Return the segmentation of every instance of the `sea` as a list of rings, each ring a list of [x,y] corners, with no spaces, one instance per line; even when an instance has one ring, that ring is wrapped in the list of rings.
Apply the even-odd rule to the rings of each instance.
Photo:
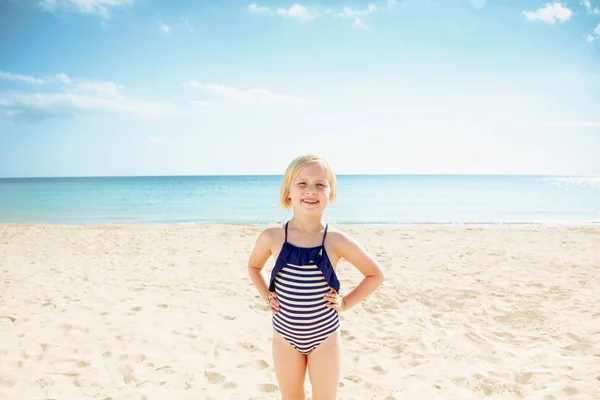
[[[268,225],[291,219],[291,212],[278,205],[281,176],[271,175],[254,176],[170,176],[146,177],[0,178],[0,224],[26,223],[75,224],[79,225],[146,224],[190,224],[222,223]],[[339,194],[336,202],[327,208],[324,218],[332,224],[565,224],[569,225],[600,224],[600,176],[480,175],[338,175]]]

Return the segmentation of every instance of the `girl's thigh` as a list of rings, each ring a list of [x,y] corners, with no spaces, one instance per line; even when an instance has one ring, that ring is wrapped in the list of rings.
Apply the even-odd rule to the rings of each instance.
[[[273,341],[272,346],[274,366],[278,384],[283,400],[305,400],[305,392],[304,387],[307,363],[307,357],[300,353],[277,332],[273,328]]]
[[[341,372],[343,349],[340,330],[338,329],[328,337],[316,348],[308,354],[308,372],[312,389],[312,400],[336,400],[339,384],[341,377]]]

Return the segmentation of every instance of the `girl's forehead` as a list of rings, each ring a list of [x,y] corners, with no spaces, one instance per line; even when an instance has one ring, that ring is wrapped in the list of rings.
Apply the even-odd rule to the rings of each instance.
[[[328,171],[324,166],[319,163],[313,163],[308,165],[301,169],[298,175],[298,178],[307,178],[324,179],[328,179]]]

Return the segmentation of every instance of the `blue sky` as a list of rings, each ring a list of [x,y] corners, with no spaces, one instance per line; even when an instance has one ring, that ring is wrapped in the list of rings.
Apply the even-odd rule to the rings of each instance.
[[[600,0],[556,2],[523,0],[486,0],[276,1],[34,0],[0,0],[0,177],[215,174],[281,174],[292,157],[305,152],[319,152],[328,158],[338,173],[483,174],[600,174]]]

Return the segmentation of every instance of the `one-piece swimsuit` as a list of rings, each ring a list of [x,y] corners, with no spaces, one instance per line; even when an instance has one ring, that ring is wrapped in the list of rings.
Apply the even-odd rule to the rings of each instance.
[[[303,354],[308,354],[340,327],[339,312],[326,306],[328,302],[322,297],[333,289],[330,284],[334,284],[333,290],[339,292],[339,283],[324,247],[327,230],[326,225],[321,246],[307,248],[295,246],[288,242],[287,238],[288,222],[285,226],[285,241],[277,261],[279,269],[272,277],[271,287],[274,287],[280,307],[279,311],[273,315],[272,322],[274,329],[299,352]],[[326,279],[324,272],[327,272],[329,279]]]

